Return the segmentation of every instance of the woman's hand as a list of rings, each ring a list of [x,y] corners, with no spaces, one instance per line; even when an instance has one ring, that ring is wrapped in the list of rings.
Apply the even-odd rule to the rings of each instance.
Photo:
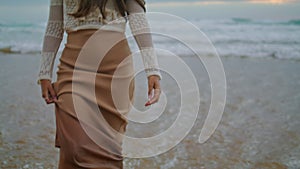
[[[43,80],[40,80],[42,96],[47,104],[49,104],[53,103],[57,101],[57,97],[55,92],[53,88],[50,80],[46,79],[41,79]]]
[[[148,106],[157,102],[158,102],[160,95],[161,91],[160,84],[159,80],[160,80],[158,76],[156,75],[152,75],[148,77],[148,99],[150,99],[146,102],[145,106]]]

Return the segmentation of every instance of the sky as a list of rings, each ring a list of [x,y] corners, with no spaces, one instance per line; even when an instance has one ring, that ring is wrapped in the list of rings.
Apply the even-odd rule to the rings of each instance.
[[[207,4],[212,3],[219,3],[238,2],[246,2],[255,3],[274,4],[281,4],[295,2],[300,1],[298,0],[184,0],[186,1],[178,0],[147,0],[145,1],[149,4],[154,3],[179,3],[177,2],[186,3],[195,3],[195,2]],[[19,5],[39,5],[46,4],[51,0],[25,0],[27,1],[21,0],[1,0],[1,6],[4,5],[4,6],[9,5],[14,5],[12,6]]]
[[[275,20],[288,19],[300,19],[300,0],[199,0],[185,1],[175,0],[169,1],[165,0],[153,0],[148,3],[149,8],[155,11],[168,12],[174,14],[178,14],[183,17],[196,16],[201,19],[206,18],[230,18],[235,17],[239,18],[264,19],[268,20],[269,19]]]
[[[235,17],[257,19],[300,19],[300,0],[188,0],[184,1],[180,0],[146,0],[147,8],[149,12],[165,12],[180,16],[185,18],[214,19],[230,18]],[[14,19],[18,21],[31,19],[32,20],[46,20],[48,13],[48,5],[50,0],[0,0],[0,21],[10,19]]]

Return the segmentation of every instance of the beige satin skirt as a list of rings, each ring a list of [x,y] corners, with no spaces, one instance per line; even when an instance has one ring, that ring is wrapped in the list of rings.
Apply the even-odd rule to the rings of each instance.
[[[86,169],[90,168],[97,169],[118,169],[123,168],[122,143],[123,138],[128,122],[126,117],[132,105],[134,92],[134,71],[130,48],[124,34],[119,32],[111,31],[99,31],[91,29],[87,29],[68,33],[67,42],[61,55],[57,73],[57,80],[52,84],[58,96],[58,101],[55,105],[56,125],[56,133],[55,146],[60,149],[59,169]],[[104,53],[104,57],[99,59],[98,57],[99,53]],[[101,61],[101,63],[95,63]]]

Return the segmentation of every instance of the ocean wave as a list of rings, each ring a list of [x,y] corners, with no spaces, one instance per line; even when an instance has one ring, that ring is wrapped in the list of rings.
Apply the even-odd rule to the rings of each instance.
[[[293,40],[293,41],[288,39],[284,40],[272,40],[274,39],[266,40],[260,40],[260,41],[253,39],[219,39],[215,40],[212,40],[213,44],[218,45],[228,44],[233,45],[241,44],[248,45],[280,45],[285,46],[289,45],[300,46],[300,41],[297,41]]]
[[[243,55],[229,54],[220,55],[220,57],[231,57],[246,58],[250,58],[265,59],[270,59],[285,60],[298,61],[296,62],[300,61],[300,58],[298,57],[289,57],[283,56],[285,57],[275,54],[277,53],[271,53],[268,55],[262,56],[246,55],[248,54]]]
[[[2,31],[2,33],[9,34],[14,33],[12,34],[21,33],[35,33],[37,32],[42,33],[44,32],[46,27],[45,23],[34,23],[26,22],[22,23],[6,22],[0,22],[0,34]],[[1,34],[0,35],[1,37]]]
[[[0,22],[0,27],[4,27],[15,28],[21,28],[19,27],[24,28],[33,27],[40,26],[44,26],[43,24],[39,23],[23,22]]]
[[[219,48],[218,55],[220,57],[228,57],[249,58],[260,58],[286,60],[300,61],[300,55],[294,56],[289,55],[288,53],[272,52],[273,51],[265,52],[258,52],[252,53],[244,52],[228,51]],[[4,48],[0,48],[0,53],[9,54],[33,54],[37,55],[41,53],[41,50],[27,50],[29,49],[24,50],[20,50],[16,48],[12,47],[2,47]],[[192,52],[186,49],[187,50],[185,50],[181,48],[173,48],[171,49],[173,53],[173,54],[177,55],[181,57],[194,57],[195,53]],[[217,56],[216,53],[206,52],[208,51],[203,52],[202,50],[200,51],[196,51],[197,55],[198,53],[200,57],[212,57]],[[62,52],[62,50],[59,50],[58,53]]]
[[[6,47],[0,48],[0,52],[3,53],[9,54],[20,53],[20,51],[15,51],[11,48],[13,47],[8,46],[10,47]]]
[[[251,19],[247,18],[232,18],[232,21],[236,23],[252,23],[253,21]]]
[[[296,25],[300,26],[300,19],[298,20],[291,20],[286,23],[292,25]]]
[[[230,19],[214,20],[210,19],[204,20],[198,20],[194,23],[199,26],[218,50],[220,56],[255,57],[282,59],[300,59],[300,51],[299,30],[300,20],[287,20],[283,21],[265,20],[258,20],[246,18],[228,18]],[[41,22],[31,23],[10,23],[0,22],[0,53],[13,54],[29,54],[40,53],[42,48],[42,44],[45,28],[45,23]],[[188,55],[192,52],[185,49],[184,45],[179,41],[171,37],[153,35],[153,39],[156,47],[168,50],[176,54],[183,55]],[[207,50],[205,47],[206,39],[197,37],[193,32],[184,32],[185,40],[192,44],[197,44],[199,47],[199,53]],[[162,27],[163,32],[170,29],[173,34],[182,33],[182,30],[171,26],[169,27]],[[66,39],[65,37],[59,51],[62,51]],[[131,47],[136,46],[134,39],[131,39],[132,42]],[[159,23],[163,21],[158,21],[157,25],[164,25]],[[287,25],[294,25],[292,26],[285,26]]]
[[[28,48],[22,50],[22,49],[16,47],[10,46],[6,46],[8,47],[1,47],[0,49],[0,53],[11,54],[37,54],[41,52],[41,50],[32,49]]]
[[[248,18],[231,18],[230,22],[228,23],[235,24],[246,24],[263,25],[289,25],[300,26],[300,19],[295,19],[283,21],[271,20],[255,20]]]

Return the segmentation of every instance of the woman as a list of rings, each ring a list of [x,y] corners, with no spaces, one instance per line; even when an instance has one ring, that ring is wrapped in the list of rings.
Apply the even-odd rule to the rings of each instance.
[[[49,17],[44,39],[41,64],[38,78],[38,82],[41,86],[42,96],[47,104],[55,103],[56,129],[55,147],[60,148],[59,169],[86,168],[123,168],[122,143],[122,134],[126,132],[127,121],[126,116],[130,109],[134,91],[134,74],[131,53],[124,33],[127,20],[141,52],[148,81],[148,93],[149,99],[144,106],[148,106],[157,102],[160,95],[160,85],[161,75],[158,68],[157,59],[154,51],[148,23],[145,14],[145,2],[141,0],[51,0]],[[52,74],[55,57],[65,32],[67,33],[67,42],[60,58],[56,81],[52,83]],[[129,84],[126,89],[129,99],[122,96],[124,92],[122,87],[114,87],[113,81],[119,84]],[[98,51],[107,51],[102,53],[101,62],[95,70],[91,68],[94,61],[98,62]],[[96,104],[100,111],[100,119],[92,105]],[[114,98],[112,88],[120,97]],[[123,76],[114,75],[120,69]],[[97,51],[86,50],[96,46]],[[85,92],[94,88],[91,93]],[[79,83],[79,88],[73,87]],[[95,41],[90,42],[90,38]]]

